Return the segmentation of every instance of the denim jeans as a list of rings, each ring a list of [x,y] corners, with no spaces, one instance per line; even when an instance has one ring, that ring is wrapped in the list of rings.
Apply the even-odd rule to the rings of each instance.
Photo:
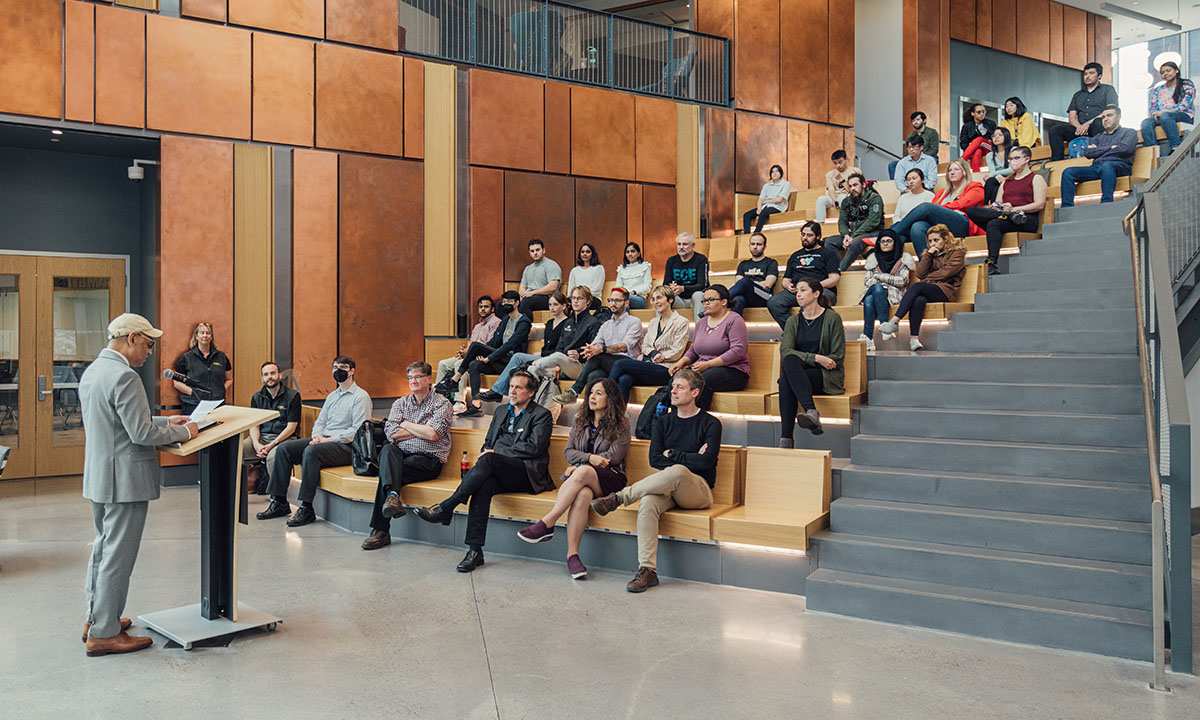
[[[511,373],[523,366],[533,361],[541,358],[541,355],[528,353],[515,353],[511,358],[491,388],[492,391],[502,395],[506,395],[508,390]]]
[[[887,287],[881,283],[877,283],[867,288],[866,293],[862,300],[864,323],[863,333],[869,338],[873,339],[874,329],[877,320],[885,321],[889,318],[888,313],[890,306],[888,300]]]
[[[965,215],[930,202],[924,202],[915,207],[899,223],[894,223],[891,227],[902,239],[907,238],[912,244],[918,257],[926,248],[926,234],[930,226],[944,223],[956,237],[965,237],[969,231],[969,221]]]
[[[1170,150],[1174,150],[1181,143],[1181,139],[1177,123],[1189,123],[1193,121],[1185,112],[1170,111],[1164,113],[1158,118],[1149,117],[1142,122],[1141,129],[1141,134],[1143,145],[1148,146],[1153,146],[1157,144],[1155,125],[1161,125],[1166,136]]]
[[[647,298],[642,295],[635,295],[631,294],[629,297],[629,307],[632,309],[645,309],[647,306]]]
[[[647,361],[636,360],[629,358],[622,358],[616,362],[610,370],[608,377],[616,380],[624,398],[627,402],[633,385],[661,387],[670,381],[671,377],[666,367]]]
[[[748,277],[741,277],[730,289],[730,305],[739,315],[743,315],[746,307],[765,307],[772,294],[770,291],[764,289]],[[740,298],[742,303],[734,303],[735,298]]]
[[[1120,161],[1106,161],[1088,166],[1069,167],[1063,171],[1061,181],[1061,207],[1070,207],[1074,205],[1074,200],[1077,184],[1086,181],[1100,180],[1102,193],[1101,203],[1113,202],[1117,177],[1130,175],[1131,171],[1131,165]]]

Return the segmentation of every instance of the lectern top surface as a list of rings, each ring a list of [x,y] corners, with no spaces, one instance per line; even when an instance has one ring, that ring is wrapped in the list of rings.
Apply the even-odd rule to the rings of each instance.
[[[206,420],[213,420],[219,423],[200,432],[197,437],[177,446],[160,446],[160,450],[169,454],[184,456],[192,454],[216,443],[246,431],[278,416],[278,411],[269,409],[259,409],[239,406],[223,405],[214,409],[206,416]]]

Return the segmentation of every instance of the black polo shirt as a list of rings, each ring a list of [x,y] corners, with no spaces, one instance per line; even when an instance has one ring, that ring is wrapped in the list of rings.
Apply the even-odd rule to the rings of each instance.
[[[198,347],[194,347],[181,355],[174,365],[175,372],[185,375],[191,380],[198,381],[199,386],[209,390],[212,400],[225,400],[225,373],[232,370],[231,362],[224,352],[219,350],[212,350],[207,357],[202,356]],[[191,396],[181,396],[182,403],[186,406],[195,406],[202,398]]]
[[[258,409],[269,409],[278,411],[278,417],[259,425],[260,433],[276,436],[282,433],[288,423],[294,422],[299,423],[301,419],[301,399],[298,392],[293,389],[282,385],[276,397],[272,397],[265,385],[251,397],[251,407]]]

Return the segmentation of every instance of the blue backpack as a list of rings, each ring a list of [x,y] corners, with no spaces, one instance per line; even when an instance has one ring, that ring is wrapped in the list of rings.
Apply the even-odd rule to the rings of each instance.
[[[1068,158],[1073,159],[1082,157],[1085,150],[1088,144],[1089,138],[1080,136],[1082,137],[1077,137],[1070,141],[1068,145]]]

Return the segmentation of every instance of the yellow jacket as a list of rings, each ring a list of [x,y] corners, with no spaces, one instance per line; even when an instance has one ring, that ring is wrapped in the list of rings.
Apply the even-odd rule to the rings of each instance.
[[[1036,126],[1034,119],[1030,113],[1027,112],[1015,118],[1005,118],[1001,120],[1000,127],[1007,129],[1012,137],[1014,145],[1020,145],[1026,147],[1034,147],[1042,144],[1041,138]]]

